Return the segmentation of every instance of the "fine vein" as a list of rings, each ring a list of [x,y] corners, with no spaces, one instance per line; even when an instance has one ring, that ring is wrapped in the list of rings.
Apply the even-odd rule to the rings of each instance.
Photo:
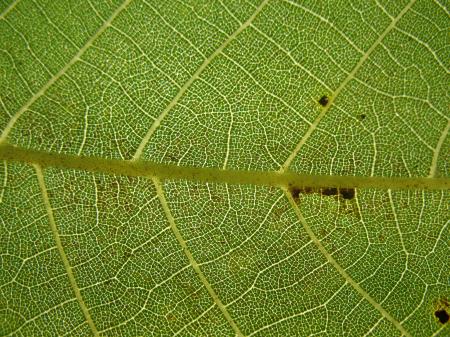
[[[169,222],[171,228],[177,240],[182,248],[184,253],[188,259],[191,265],[197,274],[202,283],[205,287],[215,303],[221,311],[227,321],[235,332],[237,336],[242,337],[243,335],[239,328],[229,313],[226,307],[222,302],[203,273],[199,265],[193,256],[188,247],[178,228],[172,215],[168,204],[166,200],[161,182],[156,178],[152,178],[153,182],[156,188],[157,194],[166,216]]]
[[[23,105],[9,121],[0,137],[0,143],[5,141],[17,121],[24,112],[28,110],[28,108],[50,88],[60,77],[64,75],[71,66],[77,62],[84,53],[93,43],[107,28],[112,22],[115,18],[128,4],[132,0],[125,0],[121,6],[117,8],[108,20],[103,23],[103,24],[96,32],[86,43],[65,66],[55,75],[35,94]]]
[[[287,189],[285,189],[285,193],[290,203],[298,218],[302,224],[305,230],[320,251],[327,260],[352,287],[368,302],[377,310],[381,313],[381,315],[391,322],[402,334],[402,336],[411,337],[410,333],[401,325],[399,321],[392,316],[377,302],[354,280],[351,277],[339,264],[327,250],[316,236],[311,228],[307,223],[295,201]]]
[[[159,116],[153,123],[148,131],[142,140],[135,153],[132,160],[138,160],[142,154],[151,137],[162,121],[178,102],[180,99],[192,84],[200,75],[203,71],[212,61],[215,58],[223,51],[228,44],[232,41],[246,28],[247,28],[260,12],[269,0],[264,0],[258,7],[251,17],[245,22],[232,34],[223,42],[221,46],[217,49],[207,58],[204,61],[196,71],[183,86],[176,95]]]
[[[394,28],[397,23],[406,12],[411,8],[415,1],[416,0],[412,0],[398,15],[396,18],[394,18],[388,26],[381,34],[378,38],[360,59],[348,75],[334,92],[331,96],[327,105],[320,113],[318,116],[301,139],[293,151],[286,160],[280,170],[281,172],[287,169],[297,155],[300,150],[306,142],[310,137],[312,133],[316,130],[318,125],[323,118],[330,109],[337,97],[351,80],[355,77],[356,74],[372,53],[376,48],[383,40],[390,31]]]
[[[39,165],[33,165],[35,169],[37,177],[41,191],[42,197],[47,213],[51,229],[54,239],[56,243],[57,249],[61,258],[71,286],[72,290],[73,290],[79,305],[92,332],[93,332],[94,336],[98,336],[99,334],[94,322],[84,301],[79,288],[76,281],[73,271],[63,247],[58,230],[54,217],[52,208],[49,199],[46,187],[42,170]]]

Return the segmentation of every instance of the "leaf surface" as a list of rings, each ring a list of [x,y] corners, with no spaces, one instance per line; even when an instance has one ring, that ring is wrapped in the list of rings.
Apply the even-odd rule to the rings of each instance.
[[[0,3],[0,157],[3,161],[0,171],[0,336],[58,335],[85,336],[447,336],[450,294],[449,167],[449,71],[448,4],[442,1],[296,1],[290,0],[222,1],[45,1],[17,0]]]

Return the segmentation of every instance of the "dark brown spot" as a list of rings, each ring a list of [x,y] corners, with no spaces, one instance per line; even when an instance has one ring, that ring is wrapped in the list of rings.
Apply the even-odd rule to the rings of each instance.
[[[435,311],[435,315],[438,319],[440,323],[444,324],[448,322],[450,317],[449,318],[449,314],[444,310],[443,309]]]
[[[365,119],[366,117],[366,115],[365,114],[361,114],[360,116],[359,114],[359,118],[361,121]]]
[[[329,104],[329,100],[327,96],[325,95],[321,97],[318,102],[319,102],[320,105],[324,107],[327,106],[328,102]]]
[[[355,189],[353,188],[341,188],[340,191],[340,193],[344,199],[353,199],[355,195]]]
[[[321,190],[321,194],[327,196],[339,195],[338,194],[338,189],[336,188],[324,188]]]
[[[301,189],[300,188],[295,186],[291,186],[289,189],[289,191],[294,200],[298,199],[301,192]]]

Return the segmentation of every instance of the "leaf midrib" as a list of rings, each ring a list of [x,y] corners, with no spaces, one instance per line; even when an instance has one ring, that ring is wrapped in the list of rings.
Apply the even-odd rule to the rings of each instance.
[[[323,175],[296,173],[289,171],[283,172],[238,170],[181,166],[147,161],[128,161],[57,153],[53,153],[19,147],[3,142],[0,146],[0,159],[38,165],[44,168],[51,167],[66,169],[72,169],[116,175],[143,177],[155,177],[162,180],[168,179],[237,184],[246,184],[281,187],[291,186],[321,188],[333,187],[340,188],[367,188],[390,189],[408,189],[441,190],[450,189],[450,178],[444,177],[440,178],[422,177],[379,177]]]

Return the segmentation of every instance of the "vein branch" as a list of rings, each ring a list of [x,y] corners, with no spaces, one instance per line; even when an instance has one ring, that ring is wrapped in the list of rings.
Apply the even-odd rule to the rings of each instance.
[[[430,169],[429,177],[431,178],[435,176],[438,168],[438,159],[443,145],[447,137],[448,133],[450,129],[450,122],[449,120],[439,139],[435,149],[433,151],[433,156]]]
[[[86,305],[81,294],[80,289],[77,284],[73,271],[66,254],[60,237],[53,213],[52,207],[50,203],[45,183],[43,174],[42,169],[39,165],[35,164],[34,166],[41,191],[42,197],[47,213],[51,229],[58,251],[63,263],[66,272],[68,276],[71,287],[74,293],[79,305],[92,332],[95,336],[99,336],[98,331]]]
[[[64,67],[60,69],[60,71],[50,78],[48,82],[21,107],[9,121],[0,137],[0,143],[5,141],[17,121],[24,112],[28,110],[33,103],[37,101],[40,97],[44,95],[47,90],[60,78],[64,75],[71,66],[76,63],[85,52],[93,43],[107,28],[122,10],[128,5],[131,0],[125,0],[120,7],[117,8],[107,21],[106,20],[103,24],[96,32],[86,43]]]
[[[397,23],[412,6],[415,2],[415,0],[411,0],[395,18],[391,22],[366,52],[365,52],[349,74],[332,94],[326,107],[324,107],[297,145],[293,151],[286,160],[280,170],[281,171],[286,171],[301,149],[310,137],[312,133],[316,130],[318,125],[333,105],[333,103],[349,82],[355,78],[356,73],[360,70],[363,65],[369,58],[372,53],[381,43],[390,31],[395,27]]]
[[[287,189],[285,189],[285,194],[298,218],[311,239],[326,259],[353,288],[368,302],[377,310],[381,313],[381,315],[391,322],[402,334],[402,336],[411,337],[411,334],[388,312],[365,291],[356,281],[352,279],[350,275],[346,272],[326,249],[322,244],[306,221],[301,212],[298,206]]]
[[[161,183],[157,178],[153,178],[152,180],[156,188],[157,194],[166,216],[169,222],[171,228],[176,238],[183,250],[191,265],[197,274],[199,278],[205,287],[215,303],[221,311],[227,321],[230,325],[237,336],[242,337],[244,336],[240,330],[236,323],[231,316],[226,307],[222,302],[203,273],[199,265],[193,256],[188,247],[183,237],[176,224],[164,194],[163,187]]]
[[[4,19],[16,6],[18,4],[20,0],[15,0],[7,7],[5,9],[1,14],[0,12],[0,19]]]
[[[246,29],[261,11],[268,2],[270,0],[264,0],[257,8],[251,17],[246,21],[232,34],[206,59],[189,79],[181,88],[172,100],[154,122],[142,140],[135,153],[132,160],[138,160],[141,156],[150,139],[163,120],[176,105],[181,98],[186,92],[196,79],[198,79],[200,75],[211,62],[239,35],[242,31]]]

